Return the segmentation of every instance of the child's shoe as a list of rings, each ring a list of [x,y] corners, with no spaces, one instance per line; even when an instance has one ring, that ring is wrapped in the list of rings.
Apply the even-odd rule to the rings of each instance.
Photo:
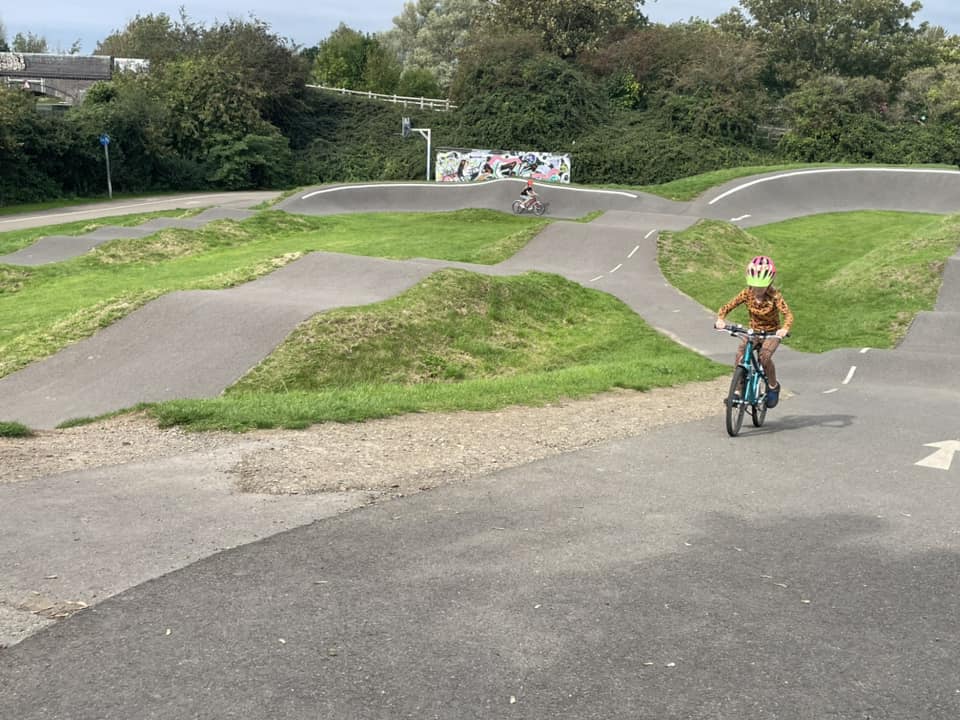
[[[779,396],[781,388],[780,383],[774,388],[768,388],[766,398],[766,407],[769,409],[775,408],[779,401]]]

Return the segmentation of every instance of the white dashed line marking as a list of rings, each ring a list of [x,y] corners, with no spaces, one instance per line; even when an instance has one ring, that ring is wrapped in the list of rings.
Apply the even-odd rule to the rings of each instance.
[[[829,394],[834,393],[838,391],[838,388],[833,388],[823,391],[823,394]]]
[[[655,229],[647,233],[644,238],[645,240],[648,239],[658,231]]]
[[[860,351],[859,350],[860,354],[865,354],[872,348],[868,347],[864,347]]]
[[[731,222],[738,222],[749,218],[753,216],[750,214],[746,214],[735,218],[731,218]]]
[[[639,250],[640,246],[638,245],[628,254],[627,258],[629,259],[632,258],[635,253]]]
[[[849,384],[851,380],[852,380],[858,366],[851,366],[851,367],[842,383],[843,385]]]
[[[590,282],[594,282],[599,280],[603,278],[603,275],[599,275],[591,279]]]
[[[622,263],[620,264],[619,264],[609,271],[610,274],[614,273],[619,269],[622,267]]]

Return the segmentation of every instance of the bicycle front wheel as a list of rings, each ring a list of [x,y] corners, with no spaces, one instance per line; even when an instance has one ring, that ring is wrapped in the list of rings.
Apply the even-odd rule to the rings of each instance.
[[[534,213],[538,216],[542,216],[546,209],[543,203],[539,202],[535,202],[533,209]]]
[[[755,404],[751,406],[752,422],[755,427],[762,427],[767,410],[766,400],[767,388],[766,378],[760,377],[757,386],[757,400]]]
[[[743,367],[738,366],[734,370],[728,395],[725,401],[726,409],[725,415],[727,432],[732,437],[737,436],[741,429],[746,408],[744,401],[746,372]]]

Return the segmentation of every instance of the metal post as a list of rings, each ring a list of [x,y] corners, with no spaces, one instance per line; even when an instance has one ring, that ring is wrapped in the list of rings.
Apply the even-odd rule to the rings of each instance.
[[[107,175],[108,195],[111,200],[112,198],[112,188],[110,164],[108,147],[110,142],[110,138],[108,134],[104,133],[100,135],[100,142],[104,149],[105,155]]]
[[[431,179],[431,129],[424,129],[419,131],[427,140],[426,174],[426,179],[429,183]]]
[[[112,199],[112,186],[110,165],[109,152],[108,145],[104,145],[105,156],[106,162],[107,176],[108,194],[109,199]]]

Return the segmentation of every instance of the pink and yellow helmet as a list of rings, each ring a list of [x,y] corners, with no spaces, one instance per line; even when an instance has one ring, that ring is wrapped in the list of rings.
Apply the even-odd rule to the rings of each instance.
[[[767,287],[772,284],[776,271],[775,265],[769,257],[765,256],[755,256],[749,263],[746,270],[746,278],[748,286],[757,287]]]

